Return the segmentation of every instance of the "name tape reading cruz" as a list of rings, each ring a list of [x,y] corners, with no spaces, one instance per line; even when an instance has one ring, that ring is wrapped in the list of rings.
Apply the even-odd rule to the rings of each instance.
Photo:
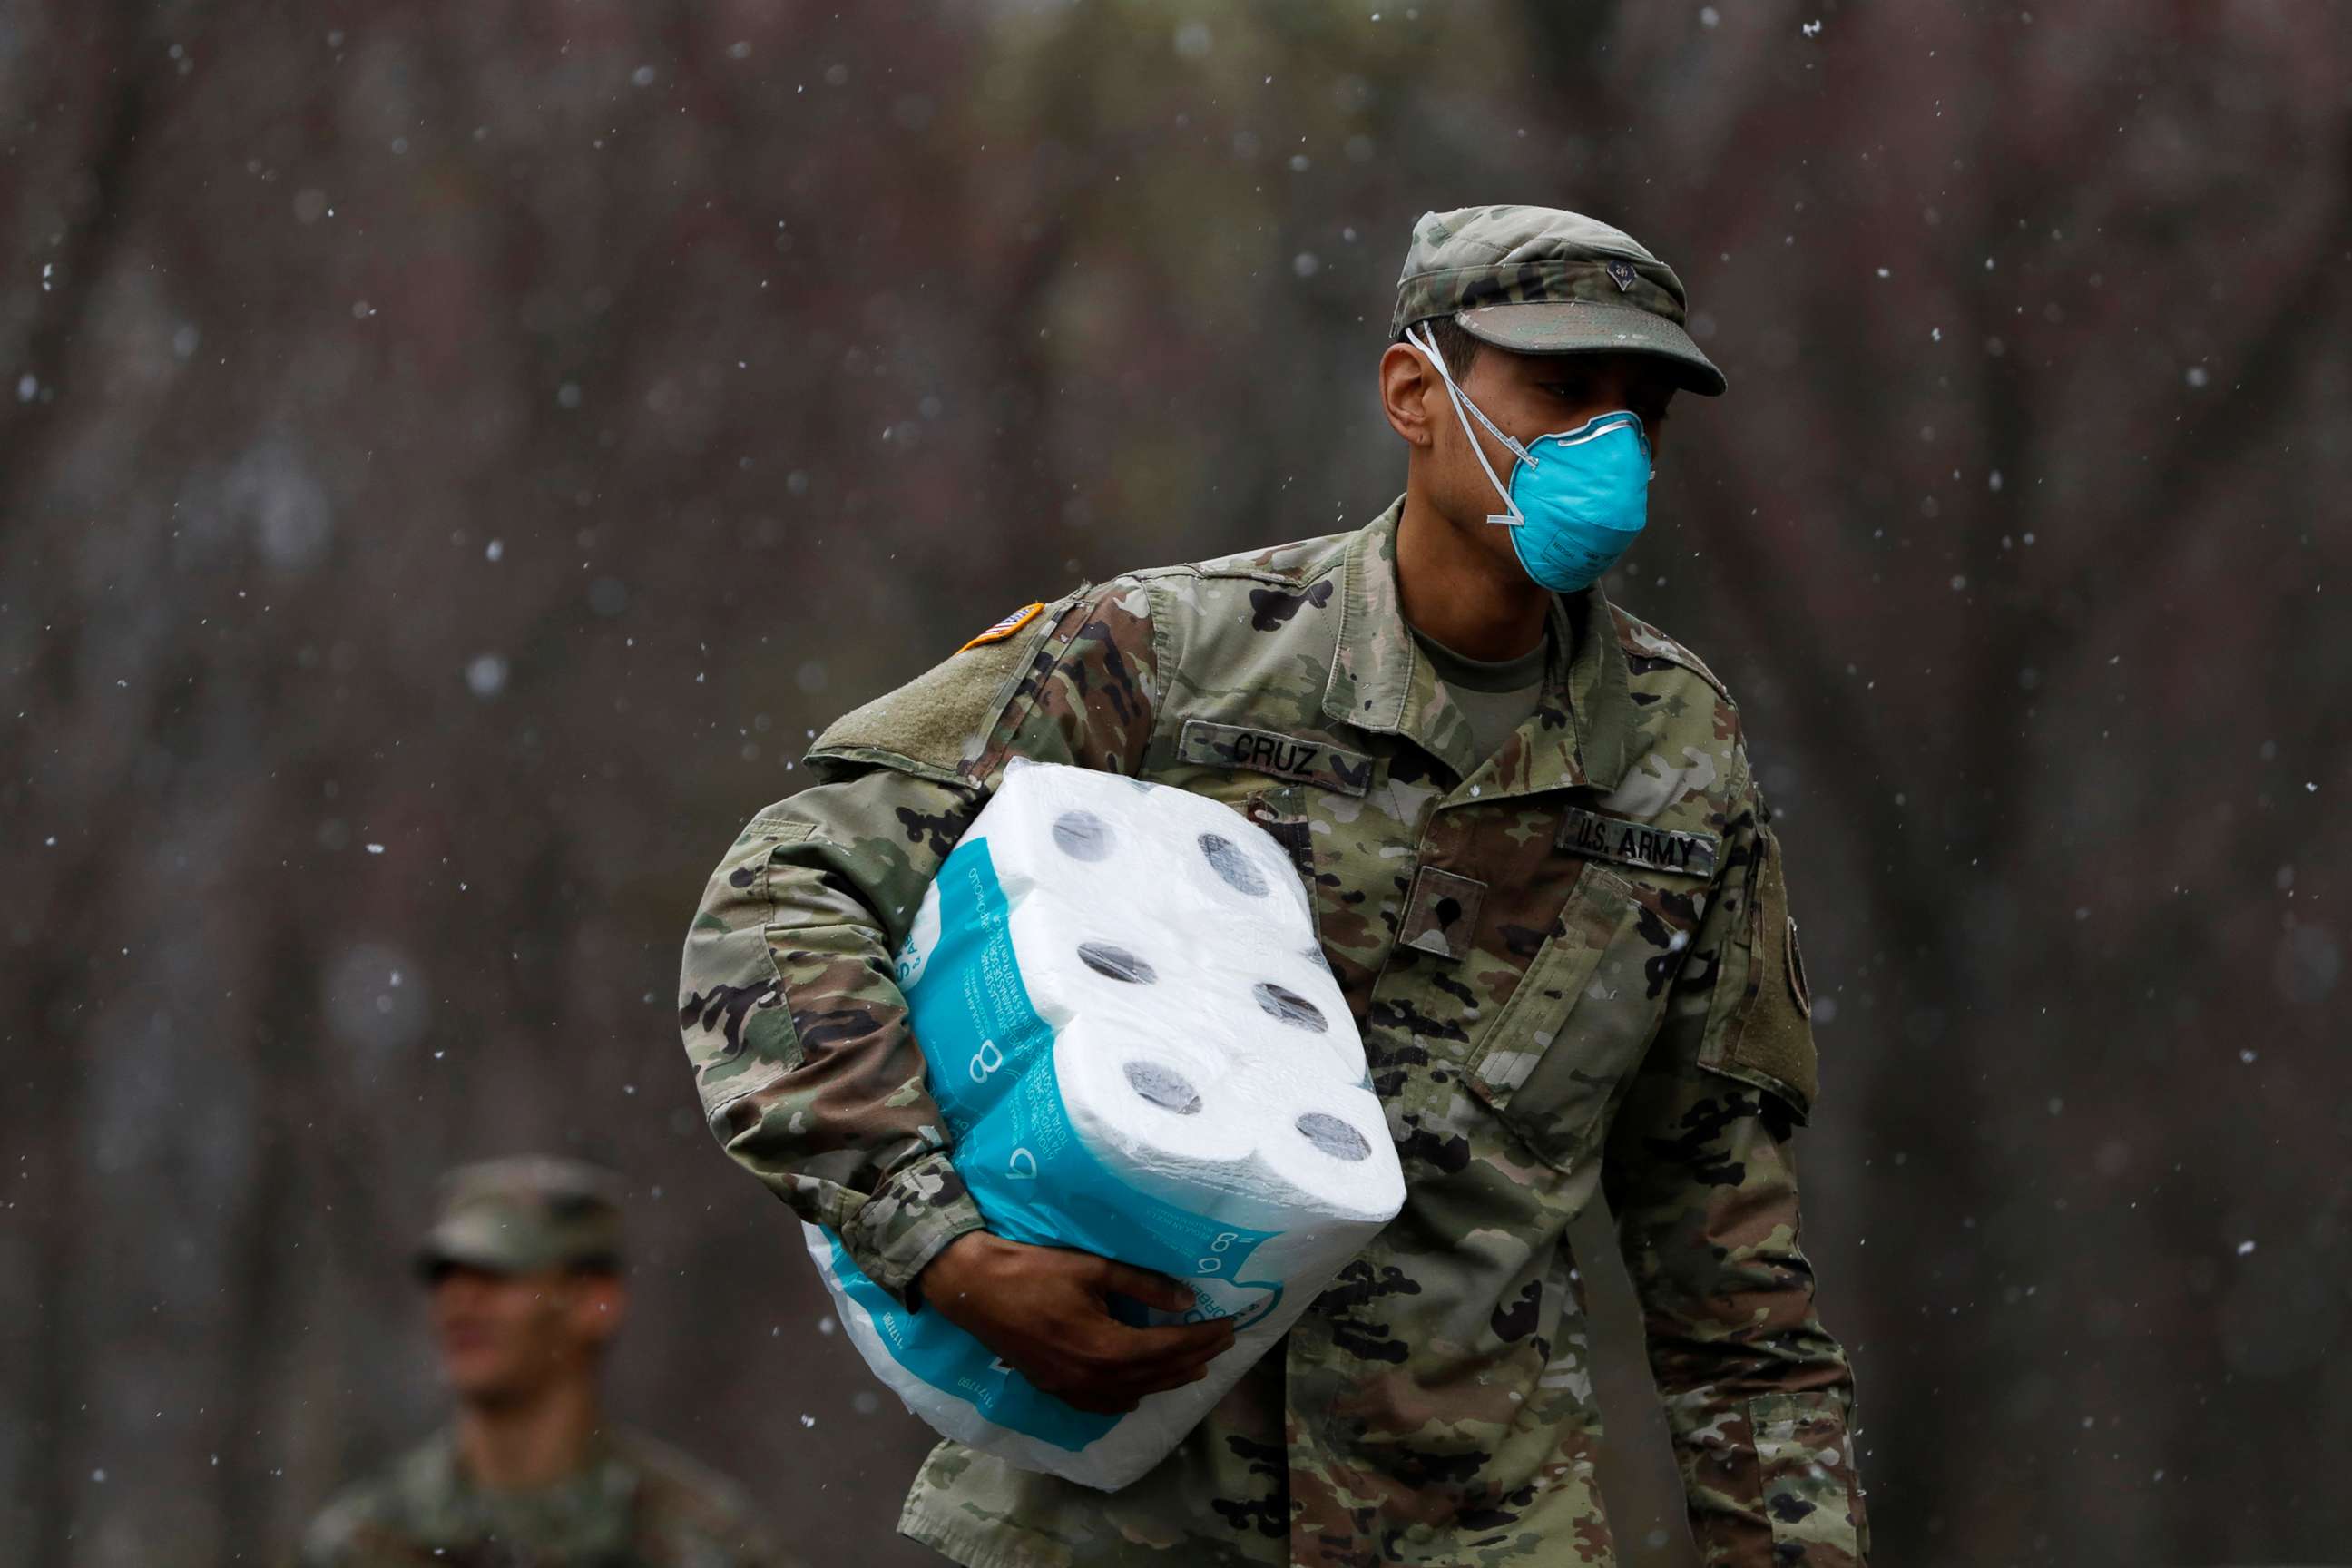
[[[1180,760],[1198,765],[1244,769],[1355,795],[1365,795],[1372,780],[1372,758],[1318,742],[1271,731],[1189,719],[1183,724],[1179,742]]]

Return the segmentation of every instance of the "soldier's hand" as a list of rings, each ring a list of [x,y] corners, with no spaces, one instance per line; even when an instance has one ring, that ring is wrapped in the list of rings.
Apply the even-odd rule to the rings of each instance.
[[[922,1270],[918,1283],[924,1302],[974,1336],[1037,1387],[1084,1411],[1109,1414],[1129,1413],[1146,1396],[1204,1378],[1209,1361],[1231,1346],[1234,1336],[1231,1319],[1139,1329],[1118,1321],[1108,1311],[1108,1298],[1117,1294],[1169,1312],[1186,1311],[1196,1303],[1192,1290],[1162,1276],[1079,1251],[1024,1245],[977,1230],[956,1238]]]

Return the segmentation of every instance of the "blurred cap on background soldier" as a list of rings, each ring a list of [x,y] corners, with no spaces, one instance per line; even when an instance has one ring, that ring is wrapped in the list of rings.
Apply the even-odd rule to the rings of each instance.
[[[734,1486],[666,1447],[606,1424],[597,1386],[605,1350],[625,1314],[619,1179],[577,1161],[527,1155],[459,1167],[443,1178],[439,1212],[414,1258],[425,1286],[445,1380],[458,1405],[453,1424],[373,1479],[344,1490],[312,1522],[301,1549],[303,1568],[363,1568],[436,1562],[558,1568],[621,1563],[709,1568],[761,1568],[782,1564]]]

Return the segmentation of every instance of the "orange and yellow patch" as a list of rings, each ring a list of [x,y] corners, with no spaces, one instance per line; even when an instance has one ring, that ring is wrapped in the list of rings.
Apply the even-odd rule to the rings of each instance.
[[[960,654],[973,647],[1000,642],[1013,636],[1040,614],[1045,607],[1044,602],[1033,602],[1000,620],[977,635],[957,650]]]

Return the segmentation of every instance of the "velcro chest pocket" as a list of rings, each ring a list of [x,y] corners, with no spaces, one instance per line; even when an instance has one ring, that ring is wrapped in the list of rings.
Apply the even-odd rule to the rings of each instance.
[[[1638,1064],[1663,1017],[1667,989],[1686,949],[1696,906],[1690,895],[1631,879],[1593,861],[1586,862],[1556,922],[1502,1011],[1481,1038],[1464,1075],[1471,1088],[1538,1158],[1564,1171],[1583,1162],[1597,1143],[1615,1091]]]

